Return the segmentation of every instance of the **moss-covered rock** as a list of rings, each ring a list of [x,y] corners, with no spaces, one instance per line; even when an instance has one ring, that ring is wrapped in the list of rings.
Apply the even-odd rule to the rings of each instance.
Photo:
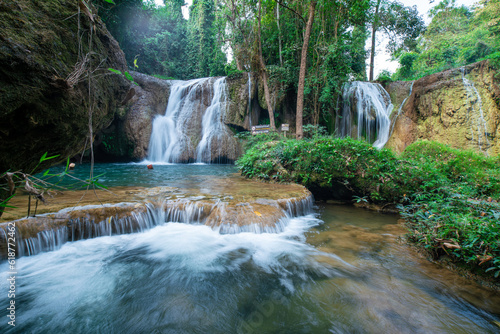
[[[227,77],[227,81],[229,97],[229,102],[225,117],[225,123],[232,128],[250,130],[250,126],[253,125],[258,124],[260,110],[257,99],[257,90],[258,84],[254,73],[242,73],[241,74]]]
[[[490,66],[489,61],[484,61],[461,68],[453,69],[427,76],[416,81],[411,94],[404,105],[401,114],[396,121],[393,134],[386,146],[400,152],[418,139],[427,139],[437,141],[460,149],[471,149],[495,155],[500,153],[500,106],[498,102],[500,97],[500,89],[499,80],[495,78],[496,70]],[[393,84],[387,87],[392,96],[396,96],[399,88]]]
[[[113,119],[115,111],[129,89],[130,83],[121,76],[106,70],[112,68],[123,71],[127,68],[125,58],[118,44],[109,33],[93,7],[84,1],[59,0],[55,1],[30,0],[0,2],[0,117],[0,172],[8,170],[22,170],[31,172],[45,152],[54,155],[60,154],[60,160],[89,148],[89,122],[90,118],[94,134],[109,125]],[[58,163],[56,158],[49,163]]]

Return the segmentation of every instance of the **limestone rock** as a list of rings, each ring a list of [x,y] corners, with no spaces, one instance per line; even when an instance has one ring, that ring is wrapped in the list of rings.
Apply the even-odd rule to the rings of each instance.
[[[134,85],[135,94],[120,108],[121,112],[117,114],[110,126],[99,133],[96,140],[96,158],[100,161],[115,160],[135,161],[143,159],[147,156],[147,151],[152,130],[152,124],[154,117],[165,113],[166,108],[170,92],[171,81],[167,80],[163,80],[147,75],[136,72],[130,72],[137,84],[138,85]]]
[[[489,61],[483,61],[463,67],[449,70],[424,77],[415,82],[410,96],[404,105],[401,114],[394,125],[393,134],[386,146],[400,152],[413,142],[419,139],[425,139],[437,141],[461,149],[471,149],[492,155],[500,154],[500,92],[499,79],[494,77],[498,72],[490,66]],[[386,87],[393,97],[398,88],[394,84]]]
[[[227,78],[227,82],[229,93],[229,103],[225,117],[225,123],[229,126],[239,130],[250,130],[250,126],[259,123],[259,113],[260,109],[258,105],[257,96],[257,82],[255,74],[246,73],[233,76]]]

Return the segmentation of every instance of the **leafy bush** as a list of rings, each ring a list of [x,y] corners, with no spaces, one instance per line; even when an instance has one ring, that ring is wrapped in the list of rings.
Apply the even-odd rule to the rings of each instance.
[[[384,70],[377,76],[376,81],[383,83],[392,82],[393,81],[391,77],[391,73],[387,70]]]

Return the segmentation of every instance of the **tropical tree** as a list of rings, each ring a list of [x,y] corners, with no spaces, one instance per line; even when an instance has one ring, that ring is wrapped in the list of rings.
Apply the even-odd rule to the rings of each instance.
[[[498,51],[500,47],[500,4],[500,0],[480,1],[476,7],[456,6],[455,0],[442,0],[430,12],[432,20],[426,30],[419,39],[417,47],[411,52],[402,52],[398,57],[401,66],[395,75],[394,79],[413,79],[451,68],[461,66],[487,58],[500,58]]]
[[[373,81],[376,39],[377,32],[382,31],[389,39],[388,50],[391,55],[396,56],[404,51],[408,52],[414,50],[417,45],[417,39],[425,28],[424,22],[417,9],[416,6],[408,7],[396,1],[377,0],[373,5],[372,30],[371,41],[370,62],[369,81]]]

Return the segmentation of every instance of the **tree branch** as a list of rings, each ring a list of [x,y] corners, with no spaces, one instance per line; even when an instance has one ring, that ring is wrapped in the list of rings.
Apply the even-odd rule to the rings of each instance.
[[[279,5],[289,10],[298,16],[304,23],[305,24],[307,23],[305,19],[296,11],[292,9],[283,3],[278,0],[275,0]]]

